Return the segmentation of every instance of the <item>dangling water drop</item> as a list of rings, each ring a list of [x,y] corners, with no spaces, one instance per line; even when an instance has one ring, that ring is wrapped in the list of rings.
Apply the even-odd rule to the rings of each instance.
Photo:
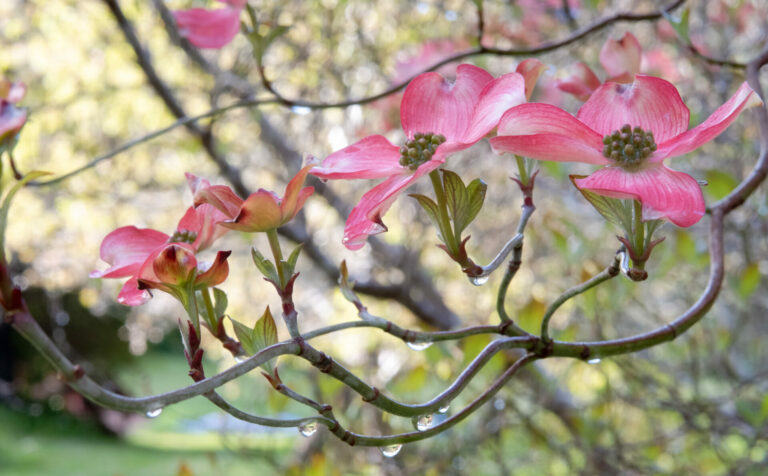
[[[151,419],[153,419],[157,417],[162,413],[163,409],[164,408],[155,408],[157,409],[153,409],[146,412],[146,416]]]
[[[301,435],[305,437],[309,437],[316,433],[318,426],[316,421],[312,421],[303,424],[299,426],[299,431]]]
[[[384,456],[390,458],[391,458],[395,456],[400,452],[402,448],[402,444],[393,444],[395,445],[384,446],[386,447],[381,447],[381,451]]]
[[[244,362],[249,357],[245,356],[237,355],[238,356],[234,356],[234,359],[237,364]]]
[[[601,359],[599,358],[588,359],[587,362],[589,364],[597,364],[601,362]]]
[[[476,286],[481,286],[487,283],[489,279],[489,276],[477,276],[475,277],[471,277],[470,280],[471,283]]]
[[[425,431],[431,427],[433,420],[433,414],[427,414],[419,416],[415,420],[415,426],[418,431]]]
[[[438,409],[438,413],[442,414],[446,414],[449,410],[450,408],[450,404],[446,404],[446,405],[441,407]]]
[[[424,350],[428,348],[432,345],[432,342],[407,342],[408,347],[416,351],[420,351]]]

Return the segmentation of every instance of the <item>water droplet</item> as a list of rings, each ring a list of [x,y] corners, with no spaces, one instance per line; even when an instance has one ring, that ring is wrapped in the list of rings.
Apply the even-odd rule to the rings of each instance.
[[[506,404],[504,400],[500,398],[498,398],[494,400],[493,405],[496,410],[501,411],[506,407]]]
[[[697,180],[697,183],[701,186],[708,186],[708,181],[706,180]]]
[[[599,358],[588,359],[587,362],[589,364],[597,364],[601,362],[601,359]]]
[[[249,357],[245,356],[237,355],[238,356],[234,356],[234,359],[238,364],[244,362]]]
[[[428,415],[423,415],[415,418],[414,420],[416,429],[419,431],[425,431],[431,427],[433,420],[433,414],[426,414]]]
[[[157,417],[162,413],[163,409],[164,408],[155,408],[157,409],[153,409],[146,412],[146,416],[149,418],[153,419]]]
[[[432,342],[407,342],[408,347],[416,351],[420,351],[424,350],[428,348],[432,345]]]
[[[402,444],[393,444],[395,445],[384,446],[386,447],[381,447],[381,451],[384,456],[390,458],[395,456],[400,452],[402,448]]]
[[[450,404],[446,404],[446,405],[441,407],[438,409],[438,413],[442,414],[446,414],[449,410],[450,408]]]
[[[471,277],[470,280],[471,283],[476,286],[481,286],[487,283],[489,279],[489,276],[478,276],[476,277]]]
[[[316,421],[310,421],[299,426],[299,431],[301,435],[305,437],[309,437],[316,433],[318,426]]]

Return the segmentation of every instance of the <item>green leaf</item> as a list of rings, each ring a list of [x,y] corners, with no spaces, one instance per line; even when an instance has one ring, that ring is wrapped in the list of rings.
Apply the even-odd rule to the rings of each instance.
[[[218,288],[213,288],[214,310],[215,314],[214,319],[217,320],[225,314],[228,306],[228,298],[225,292]]]
[[[458,220],[457,221],[456,226],[460,233],[462,231],[475,219],[482,208],[487,190],[487,184],[479,178],[472,181],[467,187],[468,203],[464,211],[460,226]]]
[[[571,175],[569,177],[576,188],[593,207],[608,221],[620,227],[630,235],[633,221],[633,213],[631,201],[602,196],[589,190],[579,188],[574,181],[587,176]]]
[[[240,342],[244,350],[246,351],[248,355],[252,355],[256,353],[258,349],[255,349],[253,340],[252,335],[252,330],[247,326],[241,323],[230,317],[230,321],[232,322],[236,337]]]
[[[276,283],[279,283],[279,279],[278,274],[275,267],[273,263],[262,255],[256,248],[252,248],[252,256],[254,263],[261,273],[267,278]]]
[[[267,307],[263,315],[256,323],[251,334],[251,339],[255,353],[278,342],[278,337],[276,324],[272,315],[269,307]],[[273,368],[271,362],[267,362],[261,366],[271,375]]]
[[[295,247],[289,256],[287,260],[283,262],[286,276],[291,277],[294,273],[295,267],[298,259],[303,248],[303,243]]]
[[[354,285],[354,281],[349,280],[348,274],[348,270],[345,259],[343,260],[339,268],[340,272],[339,280],[338,280],[341,292],[345,299],[354,304],[358,305],[360,304],[360,300],[353,291]]]
[[[436,227],[440,228],[440,215],[438,206],[433,200],[428,197],[424,195],[418,194],[410,194],[409,196],[417,200],[421,206],[427,213],[430,219],[435,225]]]
[[[443,169],[439,169],[443,175],[443,184],[445,192],[448,211],[455,224],[457,223],[463,210],[469,202],[469,197],[465,186],[459,175],[449,170]]]
[[[0,208],[0,255],[4,255],[5,232],[7,227],[7,220],[11,203],[16,193],[30,181],[50,174],[49,172],[39,171],[31,171],[25,175],[22,179],[16,182],[6,195]]]

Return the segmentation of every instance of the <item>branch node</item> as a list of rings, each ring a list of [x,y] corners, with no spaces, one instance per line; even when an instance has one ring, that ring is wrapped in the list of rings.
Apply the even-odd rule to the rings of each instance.
[[[364,397],[362,399],[364,402],[369,403],[375,400],[380,396],[380,392],[378,388],[376,387],[372,387],[373,392],[372,396],[368,398]]]

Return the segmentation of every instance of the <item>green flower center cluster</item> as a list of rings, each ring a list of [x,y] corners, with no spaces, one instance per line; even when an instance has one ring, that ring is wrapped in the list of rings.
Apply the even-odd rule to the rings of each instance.
[[[415,170],[422,164],[430,160],[434,154],[438,146],[446,141],[445,135],[439,134],[435,134],[431,133],[416,133],[413,139],[406,140],[405,145],[401,146],[399,150],[401,155],[399,162],[401,166],[410,168],[411,170]]]
[[[632,128],[629,124],[625,124],[618,130],[613,131],[611,135],[606,135],[603,139],[603,155],[607,158],[612,160],[622,167],[630,170],[638,168],[657,148],[652,131],[645,131],[639,127]]]
[[[198,235],[197,233],[189,230],[178,229],[170,238],[169,241],[171,243],[187,243],[192,244],[196,239]]]

